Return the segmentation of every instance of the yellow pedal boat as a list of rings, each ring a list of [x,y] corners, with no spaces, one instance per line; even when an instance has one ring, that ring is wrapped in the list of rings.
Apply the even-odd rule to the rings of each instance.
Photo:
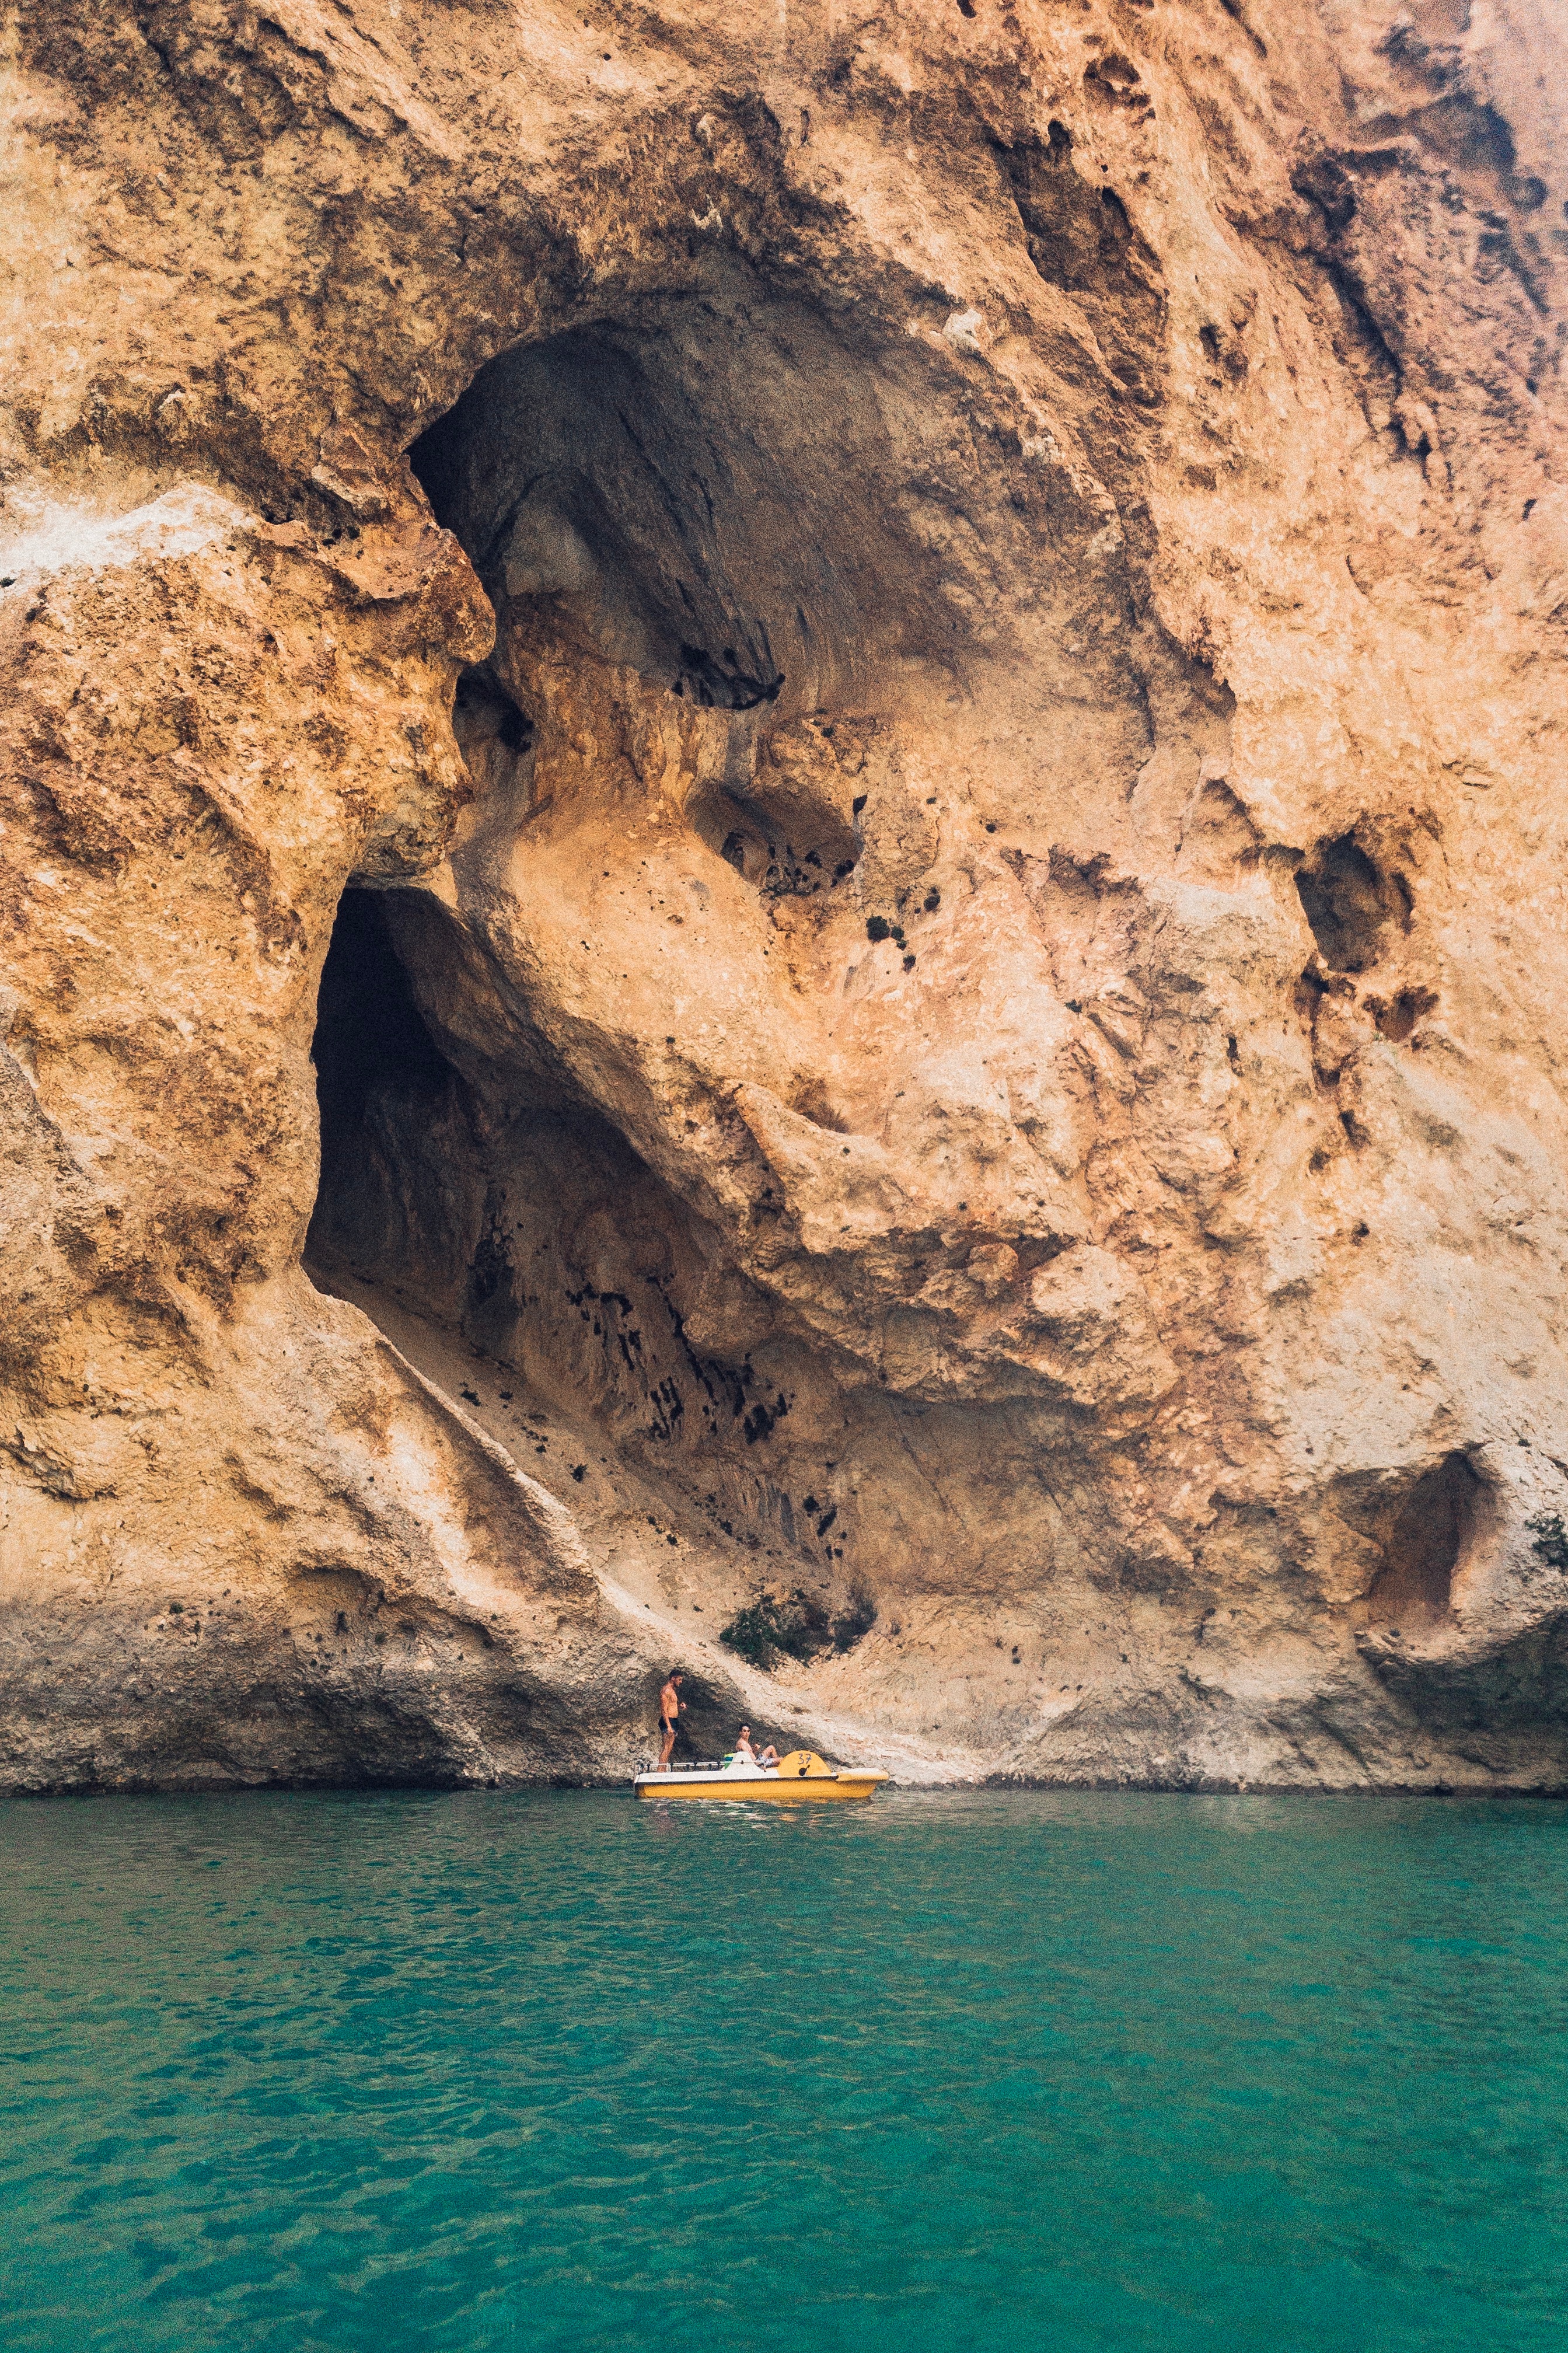
[[[639,1799],[726,1800],[756,1803],[840,1802],[868,1799],[890,1778],[885,1771],[830,1765],[814,1752],[795,1751],[784,1757],[776,1767],[762,1767],[742,1757],[644,1770],[636,1777],[632,1787]]]

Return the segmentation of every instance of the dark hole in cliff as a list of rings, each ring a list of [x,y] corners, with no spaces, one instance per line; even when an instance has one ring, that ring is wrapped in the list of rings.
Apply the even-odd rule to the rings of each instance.
[[[604,1184],[624,1198],[644,1171],[618,1132],[576,1098],[560,1072],[521,1038],[489,1072],[481,1050],[479,1083],[444,1054],[420,1009],[419,994],[460,996],[467,979],[445,912],[412,893],[353,888],[343,894],[322,974],[313,1048],[321,1126],[321,1179],[305,1249],[307,1269],[330,1290],[346,1274],[460,1327],[472,1343],[504,1356],[513,1338],[518,1307],[507,1202],[548,1201],[552,1290],[558,1311],[571,1293],[573,1315],[598,1292],[583,1289],[570,1261],[575,1235]],[[502,1102],[486,1090],[499,1082]]]
[[[1419,1021],[1436,1008],[1438,1001],[1435,992],[1425,988],[1408,988],[1399,992],[1390,1003],[1377,997],[1367,999],[1380,1033],[1394,1043],[1405,1043],[1410,1039]]]
[[[672,298],[498,355],[414,445],[409,458],[437,515],[468,552],[498,613],[498,649],[460,691],[454,722],[479,797],[530,782],[521,750],[513,774],[491,750],[502,680],[529,702],[531,678],[606,667],[699,711],[733,715],[689,739],[705,744],[703,786],[685,805],[689,828],[767,897],[817,896],[850,873],[861,850],[825,730],[819,763],[774,764],[764,747],[804,716],[854,708],[895,644],[936,639],[952,655],[952,602],[934,611],[935,569],[900,536],[906,463],[889,441],[880,365],[853,343],[854,329],[721,273],[710,300]],[[1116,213],[1091,189],[1097,236]]]
[[[500,616],[563,628],[571,641],[702,708],[763,713],[781,699],[810,711],[865,673],[877,638],[911,606],[907,560],[890,543],[886,421],[869,373],[833,323],[804,306],[763,296],[753,280],[714,262],[715,280],[700,301],[677,297],[499,354],[413,446],[409,458],[437,516],[467,550]]]
[[[604,1415],[621,1430],[668,1448],[684,1422],[733,1425],[732,1443],[757,1444],[788,1407],[752,1397],[752,1373],[700,1360],[684,1338],[681,1312],[668,1294],[679,1211],[618,1130],[575,1090],[569,1073],[525,1020],[508,1026],[446,909],[419,892],[353,889],[344,894],[322,974],[314,1046],[321,1138],[320,1187],[305,1249],[306,1269],[322,1289],[356,1298],[375,1314],[374,1294],[458,1332],[484,1356],[516,1368],[548,1396]]]
[[[1472,1537],[1482,1483],[1463,1454],[1450,1454],[1417,1479],[1398,1510],[1386,1541],[1383,1562],[1368,1591],[1368,1609],[1373,1620],[1401,1626],[1409,1620],[1431,1621],[1445,1616],[1450,1606],[1452,1579]]]
[[[493,741],[503,752],[516,756],[527,751],[532,743],[532,724],[485,665],[476,665],[461,672],[455,693],[452,718],[455,736],[471,769],[476,751]]]
[[[1366,970],[1379,960],[1391,930],[1407,926],[1412,902],[1401,877],[1384,875],[1351,833],[1321,845],[1295,876],[1299,897],[1323,964],[1332,970],[1355,973]]]
[[[389,934],[381,893],[352,888],[342,896],[321,978],[313,1045],[321,1126],[321,1180],[306,1247],[308,1260],[362,1267],[375,1257],[384,1222],[374,1197],[395,1183],[404,1132],[430,1119],[447,1096],[456,1076],[431,1038]]]
[[[1341,161],[1328,152],[1306,152],[1300,156],[1291,174],[1291,187],[1318,211],[1330,237],[1338,237],[1348,227],[1357,213],[1357,196]]]

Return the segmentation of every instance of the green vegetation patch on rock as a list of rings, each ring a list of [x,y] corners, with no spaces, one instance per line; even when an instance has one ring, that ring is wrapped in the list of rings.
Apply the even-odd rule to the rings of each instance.
[[[721,1630],[721,1641],[752,1664],[771,1672],[784,1655],[806,1662],[828,1651],[846,1652],[869,1630],[877,1616],[875,1602],[863,1586],[856,1585],[837,1612],[830,1611],[824,1599],[799,1588],[782,1598],[764,1588]]]

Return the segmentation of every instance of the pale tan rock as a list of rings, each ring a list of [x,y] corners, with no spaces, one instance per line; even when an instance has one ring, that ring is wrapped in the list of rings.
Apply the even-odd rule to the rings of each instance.
[[[0,1039],[0,1782],[19,1788],[605,1776],[643,1754],[662,1669],[683,1656],[705,1741],[731,1716],[891,1762],[905,1778],[1557,1787],[1568,1782],[1562,749],[1568,723],[1562,31],[1543,0],[1163,0],[1155,7],[805,0],[748,16],[694,0],[581,9],[159,3],[123,19],[74,4],[29,15],[6,68],[15,198],[5,366]],[[747,1666],[719,1636],[761,1594],[799,1590],[832,1637],[816,1660]]]

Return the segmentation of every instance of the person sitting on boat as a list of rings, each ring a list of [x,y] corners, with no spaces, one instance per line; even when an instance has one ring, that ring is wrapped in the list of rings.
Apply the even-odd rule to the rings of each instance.
[[[752,1743],[749,1725],[742,1725],[734,1748],[725,1756],[722,1761],[722,1770],[731,1776],[760,1777],[763,1768]]]
[[[753,1746],[749,1725],[742,1725],[735,1748],[726,1762],[733,1769],[761,1771],[776,1766],[779,1760],[776,1749],[770,1743],[760,1755]]]

